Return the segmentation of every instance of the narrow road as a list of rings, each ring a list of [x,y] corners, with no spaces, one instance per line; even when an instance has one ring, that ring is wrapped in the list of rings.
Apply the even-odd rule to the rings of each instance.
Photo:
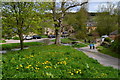
[[[48,39],[51,40],[55,38],[42,38],[40,39],[36,39],[28,40],[24,40],[24,42],[40,42],[44,40],[44,39]],[[0,43],[0,44],[4,44],[15,43],[20,43],[20,40],[6,40],[5,39],[6,43]]]
[[[77,50],[82,51],[88,56],[96,60],[101,64],[105,66],[110,66],[117,69],[120,69],[120,62],[119,64],[120,59],[116,58],[113,57],[99,52],[98,53],[97,49],[89,49],[89,45],[88,47],[76,48]],[[98,44],[94,45],[96,46],[100,45]]]

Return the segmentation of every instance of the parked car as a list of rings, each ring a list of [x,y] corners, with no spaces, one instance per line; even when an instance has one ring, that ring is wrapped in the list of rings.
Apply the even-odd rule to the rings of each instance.
[[[35,35],[34,34],[33,39],[41,39],[41,36],[37,35]]]
[[[22,39],[29,40],[34,39],[32,38],[34,37],[27,35],[29,36],[24,36],[24,38]]]
[[[48,38],[55,38],[55,35],[48,35]]]

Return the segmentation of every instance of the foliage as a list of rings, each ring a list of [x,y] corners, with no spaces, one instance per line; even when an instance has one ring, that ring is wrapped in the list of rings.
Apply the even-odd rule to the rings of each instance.
[[[111,49],[117,53],[119,53],[120,45],[120,34],[111,45]]]
[[[98,63],[97,61],[90,58],[83,53],[84,52],[78,51],[69,46],[63,46],[50,45],[46,46],[32,47],[26,50],[19,51],[13,52],[8,52],[7,54],[3,54],[2,59],[3,65],[2,74],[3,78],[118,78],[118,70],[111,67],[105,67]]]
[[[84,31],[79,31],[75,33],[75,38],[80,39],[85,39],[87,35],[86,34]]]
[[[103,40],[110,43],[111,41],[112,40],[108,37],[107,37]]]
[[[98,51],[102,52],[101,53],[109,55],[120,59],[120,55],[115,52],[110,49],[112,48],[107,48],[103,46],[99,46],[98,48],[97,46]]]
[[[110,35],[108,34],[117,29],[118,29],[117,20],[118,20],[117,17],[116,12],[113,10],[116,9],[114,5],[110,3],[108,3],[106,8],[105,6],[103,7],[104,6],[100,7],[99,7],[101,11],[100,11],[98,15],[97,14],[95,21],[96,19],[97,25],[96,24],[97,28],[97,32],[98,31],[100,35],[106,35],[104,34]]]
[[[0,40],[0,43],[5,43],[7,41],[3,40]]]
[[[8,44],[1,44],[0,45],[2,45],[2,50],[9,50],[15,48],[20,48],[20,44],[18,43],[12,43]],[[24,45],[24,47],[30,46],[34,46],[43,45],[43,43],[37,42],[25,42]]]
[[[13,37],[12,39],[16,40],[20,40],[20,38],[18,37]]]
[[[47,9],[46,5],[49,3],[43,3],[45,4],[41,3],[27,2],[3,2],[2,5],[2,10],[3,16],[2,14],[3,18],[2,16],[3,26],[3,32],[4,34],[2,35],[10,35],[8,34],[18,35],[20,39],[21,50],[22,48],[23,50],[23,34],[29,34],[29,32],[33,32],[35,33],[39,32],[39,33],[41,32],[41,28],[40,23],[42,23],[45,21],[41,21],[45,19],[44,13],[46,13],[43,11],[47,10]]]

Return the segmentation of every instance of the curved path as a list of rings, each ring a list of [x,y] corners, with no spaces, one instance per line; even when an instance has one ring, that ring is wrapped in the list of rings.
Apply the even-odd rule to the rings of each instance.
[[[44,40],[45,39],[47,39],[52,40],[56,38],[42,38],[40,39],[36,39],[28,40],[24,40],[24,42],[40,42]],[[0,44],[4,44],[15,43],[20,43],[20,40],[6,40],[5,39],[6,43],[0,43]]]
[[[82,51],[88,56],[96,60],[101,64],[105,66],[110,66],[117,69],[120,69],[120,62],[119,64],[120,59],[116,58],[113,57],[99,52],[98,53],[97,49],[89,49],[89,45],[88,47],[76,48],[77,50]],[[98,44],[94,45],[96,46],[100,45]]]

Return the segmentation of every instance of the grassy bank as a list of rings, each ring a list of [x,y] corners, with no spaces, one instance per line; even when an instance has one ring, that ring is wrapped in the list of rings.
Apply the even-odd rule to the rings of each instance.
[[[62,38],[61,41],[63,43],[70,43],[76,40],[72,40],[68,38]],[[54,40],[50,40],[54,42],[55,42],[55,38]]]
[[[2,50],[9,50],[15,48],[20,48],[20,43],[12,43],[8,44],[0,44],[2,46]],[[25,42],[24,45],[24,47],[33,46],[43,45],[43,43],[37,42]]]
[[[3,40],[0,40],[0,43],[5,43],[7,41]]]
[[[102,46],[98,46],[100,47],[97,47],[98,51],[102,52],[101,53],[109,55],[120,59],[120,55],[117,53],[113,52],[110,48],[106,48]]]
[[[49,45],[47,46],[32,47],[26,50],[19,51],[13,52],[8,52],[7,54],[3,54],[2,60],[3,62],[3,70],[2,68],[3,74],[3,78],[117,78],[118,76],[118,70],[111,67],[105,67],[98,63],[97,61],[90,58],[83,53],[84,52],[78,51],[69,46],[63,46]]]
[[[87,44],[82,43],[78,43],[71,46],[77,48],[83,47],[87,47]]]

